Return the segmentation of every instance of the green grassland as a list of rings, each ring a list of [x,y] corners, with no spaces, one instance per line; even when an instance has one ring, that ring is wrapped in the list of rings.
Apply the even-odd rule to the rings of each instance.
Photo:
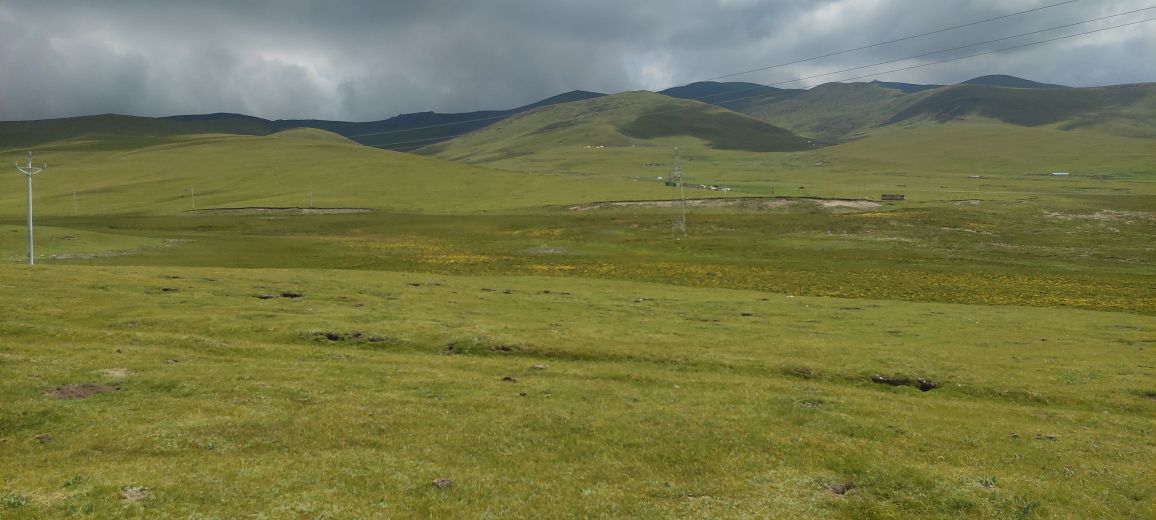
[[[1154,412],[1155,318],[1120,313],[792,297],[780,294],[542,277],[466,277],[314,270],[44,267],[30,270],[9,266],[0,271],[4,323],[0,354],[0,390],[3,394],[4,513],[8,517],[191,518],[517,517],[940,517],[945,518],[1142,517],[1153,513]],[[52,388],[85,381],[119,386],[119,391],[63,402],[44,396]],[[929,392],[871,382],[877,376],[931,379],[941,387]],[[143,501],[121,498],[127,488],[147,488]],[[302,297],[261,300],[254,296],[294,291]],[[440,477],[454,480],[447,490],[429,484]]]
[[[670,98],[634,93],[542,108],[426,150],[425,157],[366,148],[321,130],[294,130],[266,136],[97,133],[39,144],[36,157],[50,168],[36,178],[38,267],[24,267],[24,179],[11,173],[0,189],[0,500],[0,518],[175,518],[638,517],[647,518],[1142,518],[1156,515],[1156,348],[1156,150],[1153,141],[1057,124],[1028,128],[976,116],[944,124],[917,118],[841,145],[769,153],[725,148],[753,131],[730,133],[735,115],[688,102],[685,132],[669,118]],[[731,186],[733,192],[687,189],[687,196],[729,199],[690,205],[687,236],[672,234],[670,206],[596,202],[663,200],[674,196],[656,177],[669,175],[672,146],[682,147],[687,182]],[[75,400],[57,399],[63,385],[89,383],[117,389]],[[879,203],[882,193],[904,193],[907,201]],[[785,136],[768,125],[767,140]]]
[[[673,146],[682,149],[684,176],[689,184],[725,185],[744,195],[877,198],[884,193],[903,193],[912,201],[946,201],[968,199],[1015,201],[1028,197],[1089,194],[1108,195],[1156,195],[1156,147],[1151,139],[1122,137],[1088,130],[1074,131],[1053,127],[1027,128],[982,118],[946,123],[915,121],[876,130],[870,137],[835,146],[819,147],[806,151],[768,154],[716,149],[706,140],[683,135],[635,142],[610,133],[586,133],[579,137],[570,134],[551,141],[550,134],[519,138],[527,130],[502,130],[503,139],[491,134],[497,127],[428,150],[436,157],[458,160],[500,169],[531,172],[549,171],[652,182],[671,173]],[[1072,172],[1072,178],[1060,179],[1049,176],[1054,172]],[[506,129],[522,123],[519,117],[501,123]],[[690,196],[718,196],[713,192],[690,191]]]
[[[595,181],[572,176],[502,172],[360,146],[321,130],[299,129],[266,136],[207,135],[73,140],[38,147],[35,161],[48,161],[50,170],[34,178],[38,209],[45,215],[95,215],[145,213],[173,214],[193,209],[193,194],[198,208],[259,207],[308,207],[312,196],[313,207],[382,209],[444,212],[518,208],[622,196],[653,197],[665,193],[657,187],[629,181]],[[10,175],[7,184],[13,188],[0,192],[0,211],[9,216],[23,213],[23,192],[15,175]],[[21,157],[13,150],[8,155],[17,161]]]

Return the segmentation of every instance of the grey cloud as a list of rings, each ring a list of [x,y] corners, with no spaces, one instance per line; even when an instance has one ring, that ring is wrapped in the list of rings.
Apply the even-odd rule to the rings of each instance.
[[[116,1],[6,0],[0,6],[0,120],[46,118],[111,112],[144,115],[231,111],[272,118],[382,119],[399,113],[428,110],[459,111],[513,107],[573,89],[609,92],[669,86],[804,58],[1053,3],[1059,0],[962,0],[942,3],[913,0],[588,0],[583,2],[536,0],[323,1],[319,0],[275,0],[172,2],[137,0]],[[1156,80],[1156,71],[1136,64],[1156,62],[1156,32],[1153,24],[1010,53],[878,76],[889,81],[949,83],[988,73],[1003,73],[1076,86]],[[1069,5],[962,30],[738,77],[733,80],[773,83],[1146,7],[1144,0],[1085,0]],[[1093,26],[1156,17],[1155,10]],[[848,77],[837,75],[790,86],[804,86]],[[1017,41],[982,47],[973,52],[1014,45]],[[852,74],[876,73],[902,65],[895,65]],[[1036,37],[1070,34],[1086,27]]]

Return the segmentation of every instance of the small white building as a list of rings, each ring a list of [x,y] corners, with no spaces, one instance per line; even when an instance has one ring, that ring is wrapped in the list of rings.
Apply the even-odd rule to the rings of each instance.
[[[1066,172],[1053,172],[1050,176],[1057,177],[1067,177],[1071,175],[1070,173]]]

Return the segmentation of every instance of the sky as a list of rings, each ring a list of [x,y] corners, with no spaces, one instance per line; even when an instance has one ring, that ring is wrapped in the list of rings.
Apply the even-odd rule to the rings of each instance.
[[[25,120],[112,113],[145,116],[231,112],[273,119],[307,118],[370,121],[421,111],[456,112],[517,107],[573,89],[610,93],[632,90],[655,90],[812,57],[1064,2],[1060,0],[257,0],[0,0],[0,120]],[[1022,49],[899,72],[892,70],[1156,17],[1156,9],[945,54],[788,83],[794,80],[1156,6],[1156,0],[1078,0],[1065,4],[980,25],[726,79],[798,88],[870,74],[860,79],[945,84],[989,74],[1006,74],[1077,87],[1156,81],[1156,21]]]

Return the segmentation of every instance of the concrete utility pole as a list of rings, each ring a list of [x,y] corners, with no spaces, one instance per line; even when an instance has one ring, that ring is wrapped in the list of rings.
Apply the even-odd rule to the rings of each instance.
[[[682,174],[679,162],[679,148],[674,148],[674,169],[671,175],[671,184],[675,188],[677,199],[674,203],[675,207],[675,214],[672,224],[672,230],[675,235],[685,237],[687,234],[686,211],[686,199],[683,184]]]
[[[46,164],[39,166],[34,166],[32,162],[32,152],[28,151],[28,161],[26,166],[15,164],[17,169],[27,176],[27,200],[28,212],[27,216],[28,228],[28,261],[29,265],[34,265],[35,261],[34,252],[33,202],[32,197],[32,178],[35,174],[39,173],[47,168]]]

